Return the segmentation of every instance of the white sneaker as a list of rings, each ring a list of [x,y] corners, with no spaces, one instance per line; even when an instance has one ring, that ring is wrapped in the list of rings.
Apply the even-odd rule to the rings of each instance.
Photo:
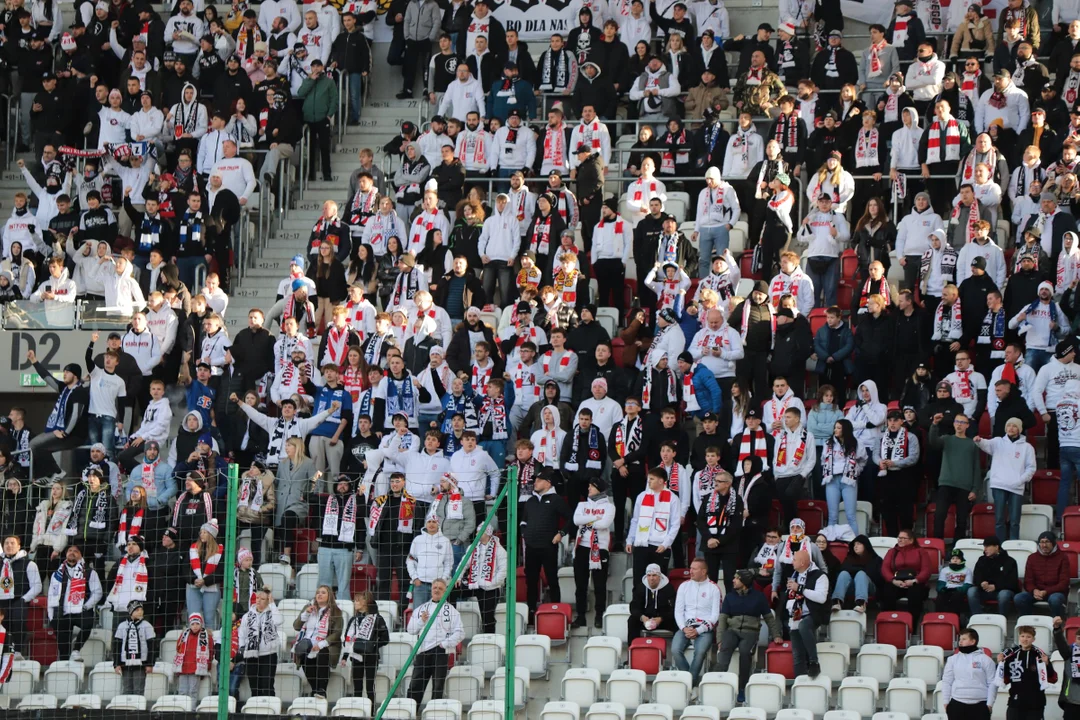
[[[70,660],[76,662],[82,662],[81,653],[77,650],[73,650],[70,656]]]

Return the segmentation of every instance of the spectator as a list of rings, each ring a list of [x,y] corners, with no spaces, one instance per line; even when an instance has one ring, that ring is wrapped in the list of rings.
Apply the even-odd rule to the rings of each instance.
[[[243,615],[237,637],[237,651],[245,667],[245,674],[248,679],[252,697],[274,696],[275,692],[274,681],[280,640],[278,635],[281,621],[280,612],[274,603],[270,588],[261,586],[255,593],[255,600]]]
[[[983,556],[978,559],[973,572],[973,584],[968,593],[969,610],[972,615],[983,612],[984,601],[996,601],[999,614],[1006,615],[1010,613],[1012,601],[1017,591],[1017,584],[1018,573],[1016,561],[1001,548],[1001,540],[995,535],[983,539]]]
[[[344,626],[341,610],[337,606],[333,590],[328,585],[320,585],[311,601],[293,622],[293,628],[299,632],[291,651],[297,665],[303,667],[304,673],[316,699],[325,699],[332,668],[337,665],[340,657],[342,633]]]
[[[389,643],[389,631],[370,590],[353,594],[354,612],[345,629],[343,637],[344,641],[342,659],[342,664],[350,660],[354,691],[358,697],[368,696],[372,708],[378,707],[375,695],[375,682],[379,651]]]
[[[78,546],[73,544],[67,549],[65,561],[53,574],[50,583],[47,602],[49,622],[56,634],[58,656],[77,661],[81,659],[81,649],[90,637],[94,624],[94,608],[102,599],[102,587],[96,570],[85,561]]]
[[[984,439],[977,436],[974,440],[979,449],[991,456],[991,464],[989,474],[989,487],[993,495],[995,511],[995,530],[999,536],[1019,540],[1021,509],[1025,488],[1033,476],[1036,468],[1034,450],[1023,434],[1023,423],[1014,417],[1006,421],[1006,437]]]
[[[928,558],[914,542],[914,538],[911,530],[903,529],[897,534],[898,544],[887,552],[882,564],[882,578],[884,582],[879,590],[882,610],[896,610],[899,598],[907,598],[909,610],[916,625],[921,618],[924,603],[928,595],[928,585],[932,571]]]
[[[824,571],[811,561],[810,552],[800,551],[795,553],[791,564],[784,567],[781,581],[785,581],[785,608],[791,630],[795,672],[800,675],[807,674],[812,680],[820,674],[816,643],[817,628],[828,620],[827,602],[829,594],[829,581]]]
[[[1068,580],[1070,573],[1067,560],[1064,555],[1058,548],[1055,535],[1048,531],[1040,534],[1038,541],[1038,552],[1030,555],[1026,563],[1024,579],[1024,591],[1015,596],[1016,611],[1021,615],[1034,614],[1036,602],[1048,602],[1052,616],[1062,616],[1067,604]]]
[[[716,626],[719,620],[721,608],[721,591],[708,577],[708,566],[703,559],[694,559],[690,566],[690,578],[681,584],[676,594],[675,621],[678,628],[672,640],[672,650],[675,666],[678,670],[691,673],[692,682],[695,686],[700,679],[701,668],[714,641]],[[684,653],[688,645],[693,645],[693,658],[691,663],[687,663]]]
[[[431,598],[426,602],[416,606],[407,626],[409,634],[418,635],[441,604],[442,606],[437,619],[418,647],[417,663],[409,689],[409,697],[419,706],[426,692],[428,681],[432,680],[432,699],[442,699],[445,681],[448,670],[447,653],[454,653],[464,638],[464,632],[460,614],[450,601],[442,602],[447,588],[447,581],[440,576],[431,583]]]
[[[995,662],[989,655],[984,654],[979,646],[979,636],[976,630],[969,628],[963,628],[960,633],[957,641],[958,651],[947,659],[942,678],[942,701],[947,709],[962,716],[968,714],[985,714],[984,705],[989,709],[995,704],[997,696],[997,670]]]

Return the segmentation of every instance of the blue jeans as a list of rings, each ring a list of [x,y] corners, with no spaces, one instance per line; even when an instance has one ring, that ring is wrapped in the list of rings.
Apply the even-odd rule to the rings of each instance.
[[[1049,350],[1041,350],[1028,348],[1025,354],[1025,362],[1031,367],[1033,371],[1037,373],[1040,368],[1048,363],[1053,356],[1053,352]]]
[[[486,451],[498,467],[501,469],[505,466],[507,440],[483,440],[478,443],[482,449]]]
[[[451,546],[453,557],[453,567],[455,571],[462,560],[463,559],[468,546],[465,544],[452,544]]]
[[[425,583],[423,582],[419,585],[412,585],[412,604],[414,608],[417,608],[431,599],[431,583]]]
[[[242,660],[235,663],[233,668],[230,672],[229,691],[230,696],[239,699],[240,686],[246,672],[246,663]]]
[[[431,426],[432,422],[438,423],[438,414],[432,415],[421,413],[418,416],[419,429],[421,434],[425,433]]]
[[[217,616],[217,612],[221,597],[221,591],[217,589],[204,592],[199,588],[189,584],[186,588],[186,601],[188,617],[193,613],[200,613],[203,617],[205,627],[209,630],[217,630],[220,626]]]
[[[349,108],[349,122],[355,123],[359,121],[361,114],[363,80],[363,76],[359,73],[349,73],[348,78]]]
[[[335,579],[337,597],[347,600],[350,596],[350,583],[354,554],[351,549],[320,547],[317,554],[319,569],[318,584],[335,587]]]
[[[1009,614],[1011,604],[1015,594],[1012,590],[1003,589],[990,593],[984,592],[977,586],[973,586],[968,589],[968,601],[970,613],[975,614],[984,613],[984,608],[983,603],[988,600],[997,600],[998,605],[997,612],[1003,615]]]
[[[195,286],[196,271],[198,267],[205,265],[205,258],[201,255],[192,257],[177,257],[177,266],[180,280],[190,288]]]
[[[826,499],[828,511],[828,522],[830,526],[838,524],[840,502],[842,498],[849,527],[854,535],[859,535],[857,523],[857,500],[858,490],[857,485],[843,484],[841,475],[835,475],[825,486]]]
[[[1066,507],[1068,506],[1072,488],[1080,474],[1080,447],[1063,446],[1059,448],[1059,461],[1061,473],[1061,479],[1059,483],[1056,511],[1056,518],[1060,520]]]
[[[88,436],[90,444],[102,443],[106,449],[106,455],[111,459],[114,455],[116,418],[102,415],[88,415]]]
[[[812,282],[814,293],[814,308],[830,307],[836,304],[840,265],[838,258],[832,258],[823,256],[808,257],[806,268],[806,273]],[[827,263],[824,272],[817,272],[814,266]],[[823,296],[824,302],[820,301]]]
[[[1014,599],[1017,612],[1020,615],[1035,614],[1035,604],[1037,601],[1032,593],[1023,592],[1016,595]],[[1053,616],[1065,617],[1067,601],[1067,595],[1063,593],[1051,593],[1046,600],[1050,606],[1050,615]]]
[[[876,592],[875,586],[866,573],[859,570],[854,577],[854,594],[855,600],[868,601],[870,595]],[[840,573],[836,580],[835,588],[832,594],[832,600],[846,600],[853,579],[849,571],[844,570]]]
[[[1021,515],[1023,500],[1023,495],[1015,494],[1002,489],[992,489],[995,511],[995,532],[1002,541],[1008,539],[1015,540],[1019,539]],[[1005,529],[1008,523],[1008,531]]]
[[[687,638],[681,630],[674,633],[672,644],[673,661],[676,668],[681,671],[690,671],[695,686],[700,679],[701,669],[710,649],[714,642],[714,632],[700,633],[692,640]],[[688,664],[684,656],[687,646],[693,644],[693,660]]]
[[[730,242],[730,232],[726,225],[702,227],[698,229],[699,236],[698,240],[699,248],[699,277],[704,278],[710,275],[713,252],[718,256],[722,256],[729,246]]]

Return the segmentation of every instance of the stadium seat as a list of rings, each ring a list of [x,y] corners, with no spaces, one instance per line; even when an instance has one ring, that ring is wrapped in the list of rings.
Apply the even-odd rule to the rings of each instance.
[[[955,505],[950,505],[947,511],[944,532],[944,540],[952,540],[955,538],[956,524],[956,512]],[[930,528],[935,528],[937,507],[935,503],[931,502],[927,504],[925,514],[925,527]]]
[[[752,707],[736,707],[728,714],[728,720],[767,720],[767,715],[766,711],[760,708]]]
[[[903,650],[907,647],[912,628],[912,620],[911,613],[903,611],[883,611],[876,617],[875,636],[876,642],[894,645],[899,650]]]
[[[463,627],[465,640],[467,641],[482,632],[483,621],[479,605],[475,600],[462,600],[457,602],[455,606],[461,616]],[[380,614],[383,614],[382,606],[380,603]],[[386,616],[384,613],[384,620]]]
[[[54,696],[61,701],[74,694],[78,694],[81,690],[86,666],[83,662],[66,660],[58,660],[50,665],[44,675],[44,689],[46,694]]]
[[[663,638],[637,638],[630,644],[629,653],[629,668],[641,670],[649,677],[654,676],[663,669],[667,651],[667,642]]]
[[[343,697],[337,701],[331,713],[331,717],[368,718],[372,717],[372,710],[370,698],[362,697]]]
[[[862,646],[867,627],[867,621],[866,614],[857,612],[853,610],[842,610],[831,614],[828,629],[828,635],[829,641],[848,645],[850,647],[858,647]]]
[[[515,661],[517,666],[528,670],[531,679],[548,678],[549,674],[548,666],[551,644],[551,639],[546,635],[523,635],[516,638],[515,647]]]
[[[854,676],[843,679],[838,692],[837,701],[838,709],[854,711],[864,718],[870,718],[876,710],[879,691],[878,681],[870,677]]]
[[[1003,541],[1001,548],[1009,554],[1016,562],[1018,570],[1018,577],[1021,581],[1021,586],[1025,575],[1027,557],[1038,552],[1038,547],[1036,541],[1021,539],[1019,540],[1007,540]]]
[[[98,696],[93,694],[73,694],[68,696],[62,705],[60,709],[70,709],[75,710],[80,709],[101,710],[102,699]]]
[[[620,639],[624,645],[628,643],[628,628],[627,623],[630,617],[629,604],[622,603],[610,605],[605,609],[603,617],[603,631],[604,635]]]
[[[292,573],[291,566],[280,563],[265,563],[259,566],[258,570],[265,583],[271,587],[273,597],[275,601],[279,602],[285,598],[289,585]],[[305,601],[311,598],[305,597]]]
[[[166,695],[159,698],[154,704],[151,709],[151,713],[162,712],[193,712],[193,706],[192,699],[185,695]],[[279,699],[277,705],[277,710],[273,714],[280,715],[281,710]],[[276,698],[257,698],[260,700],[276,700]],[[270,714],[272,713],[260,713],[263,714]]]
[[[997,654],[1004,649],[1007,631],[1006,618],[1000,614],[992,613],[974,614],[969,618],[968,627],[975,629],[979,634],[979,646],[988,649],[993,654]]]
[[[1070,579],[1075,583],[1080,577],[1080,543],[1075,543],[1067,541],[1057,541],[1058,548],[1065,556],[1069,565],[1070,571]]]
[[[971,567],[974,567],[978,560],[983,554],[983,545],[981,537],[977,538],[965,538],[957,539],[953,549],[959,549],[964,553],[965,563]],[[991,534],[995,531],[991,530],[987,535]],[[993,517],[991,511],[991,518]]]
[[[82,657],[81,661],[87,669],[91,669],[107,658],[111,649],[113,641],[110,632],[102,628],[93,628],[89,637],[80,652]]]
[[[462,705],[467,707],[472,705],[483,697],[485,678],[484,668],[471,664],[456,664],[448,671],[444,694],[447,698],[459,701]]]
[[[910,720],[910,716],[908,714],[900,712],[876,712],[873,716],[872,720]]]
[[[776,720],[814,720],[815,714],[808,709],[800,708],[786,708],[779,711],[776,716]]]
[[[549,645],[561,645],[566,644],[570,632],[573,610],[570,604],[564,603],[550,603],[539,605],[535,615],[535,633],[549,638]]]
[[[1040,534],[1053,529],[1054,521],[1054,506],[1050,504],[1024,504],[1022,510],[1020,528],[1020,539],[1029,541],[1037,542]]]
[[[737,673],[727,672],[708,672],[703,675],[698,687],[698,699],[701,704],[719,709],[723,713],[727,713],[736,705],[739,681]]]
[[[586,714],[586,720],[625,720],[626,714],[626,710],[623,704],[619,702],[598,702],[592,704]]]
[[[583,650],[582,663],[584,667],[596,669],[604,679],[620,666],[623,642],[618,637],[604,636],[590,636]]]
[[[770,643],[766,649],[766,671],[769,673],[777,674],[783,677],[787,680],[793,680],[795,676],[793,654],[791,643],[787,641],[778,644]]]
[[[285,705],[304,695],[306,680],[304,673],[293,662],[279,662],[276,667],[276,672],[274,680],[274,687],[277,698]]]
[[[918,539],[916,543],[925,555],[929,557],[933,568],[939,568],[944,564],[945,558],[945,543],[943,539],[939,538],[924,537]]]
[[[468,716],[468,720],[503,720],[504,716],[504,707],[502,702],[491,700],[482,700],[475,703],[470,709]]]
[[[948,652],[951,656],[953,650],[952,646],[946,651],[941,646],[926,644],[909,647],[905,654],[904,661],[904,676],[921,679],[927,687],[933,686],[941,677],[944,661],[944,653]]]
[[[821,501],[803,499],[798,501],[797,506],[797,514],[806,524],[806,533],[811,536],[816,535],[821,529],[827,525],[827,504]]]
[[[1048,654],[1052,652],[1054,648],[1052,643],[1053,627],[1053,620],[1051,617],[1042,615],[1022,615],[1016,619],[1016,627],[1027,625],[1035,627],[1036,633],[1035,644]],[[1019,643],[1019,636],[1014,633],[1014,643]]]
[[[720,720],[721,712],[718,708],[706,705],[692,705],[685,708],[680,715],[680,720]]]
[[[421,720],[461,720],[463,710],[462,705],[459,701],[451,699],[432,699],[427,702],[421,714]],[[575,716],[572,720],[576,720]]]
[[[89,692],[101,698],[102,702],[107,704],[115,697],[122,694],[121,676],[116,673],[111,662],[100,662],[94,666],[89,675]]]
[[[1080,506],[1068,506],[1064,511],[1062,519],[1062,523],[1063,539],[1069,541],[1080,541]]]
[[[481,667],[487,678],[494,674],[496,670],[504,664],[505,646],[506,639],[504,634],[486,634],[482,633],[473,637],[469,642],[466,648],[466,662],[471,665]]]
[[[796,677],[791,689],[791,705],[796,708],[808,710],[812,716],[821,717],[830,709],[833,682],[829,676],[824,672],[813,679],[806,675]]]
[[[786,690],[786,676],[771,672],[751,674],[745,689],[746,701],[748,706],[764,710],[768,716],[773,716],[783,707]]]
[[[244,705],[241,711],[242,714],[267,715],[280,715],[282,707],[281,698],[271,696],[269,697],[254,697],[248,700]]]
[[[822,673],[830,678],[834,687],[839,685],[840,681],[847,676],[851,650],[849,646],[843,643],[823,642],[817,642],[817,648],[818,658]]]
[[[306,600],[314,597],[318,584],[319,567],[317,563],[309,563],[302,566],[297,573],[296,578],[296,592],[298,597]],[[390,625],[388,625],[389,630],[394,628]]]
[[[673,720],[673,709],[668,705],[657,703],[647,703],[639,706],[633,716],[633,720]]]
[[[148,703],[153,703],[169,693],[171,664],[167,666],[159,660],[154,666],[153,671],[146,676],[145,695]]]
[[[676,712],[680,712],[689,705],[692,688],[692,676],[688,671],[669,670],[658,673],[654,679],[652,684],[653,702],[668,705]]]
[[[516,709],[522,709],[527,705],[530,683],[530,675],[527,668],[515,667],[514,676],[514,700]],[[505,702],[506,692],[506,668],[502,667],[495,671],[492,681],[491,698],[500,702]]]
[[[108,703],[106,710],[145,711],[147,708],[147,699],[141,695],[115,695]],[[217,710],[217,697],[212,698],[205,698],[214,700],[214,709]]]
[[[857,712],[844,710],[831,710],[825,714],[823,720],[860,720],[860,716]]]
[[[11,698],[21,698],[32,694],[41,676],[41,666],[39,662],[32,660],[17,660],[12,662],[10,674],[8,680],[2,687],[2,695]]]
[[[525,628],[527,624],[529,611],[527,603],[522,602],[515,603],[516,610],[517,626],[517,635],[521,635],[525,634]],[[507,607],[505,603],[499,603],[496,607],[495,611],[496,623],[496,634],[501,635],[505,637],[506,631],[506,625]]]
[[[627,711],[634,711],[642,703],[646,688],[646,675],[644,671],[633,669],[621,669],[613,672],[607,682],[607,698],[617,698]]]
[[[1003,687],[999,687],[997,694],[991,713],[991,720],[1006,720],[1008,716],[1007,706],[1009,697],[1008,688]]]
[[[17,707],[18,710],[55,710],[58,706],[58,700],[55,695],[45,694],[31,694],[25,696],[21,701]]]
[[[558,571],[558,585],[560,589],[561,598],[563,598],[562,604],[567,605],[579,613],[590,608],[580,609],[576,608],[576,586],[573,567],[560,567]],[[591,592],[586,602],[591,606]]]
[[[565,700],[576,703],[580,707],[589,707],[599,699],[601,685],[601,674],[599,670],[585,663],[585,667],[567,669],[563,677],[561,686],[562,690],[561,696]]]
[[[920,717],[923,711],[926,699],[926,682],[919,678],[904,677],[892,679],[886,690],[886,706],[891,713],[904,713],[910,717]]]
[[[216,714],[219,709],[219,704],[220,698],[216,695],[210,695],[202,699],[194,712],[201,714]],[[229,695],[228,700],[228,712],[235,715],[237,699]],[[143,709],[145,709],[145,698],[138,696],[121,696],[136,698],[140,699],[144,701]]]
[[[397,602],[392,600],[382,600],[377,602],[378,611],[386,624],[388,631],[394,631],[399,622],[399,606]],[[461,601],[456,606],[463,617],[463,623],[465,614],[461,608],[462,605],[471,605],[476,606],[475,601]],[[307,595],[300,594],[301,599]],[[466,637],[471,637],[467,633]]]
[[[381,718],[388,720],[416,720],[417,712],[417,706],[416,701],[406,698],[392,698],[389,702],[385,711]]]
[[[1058,489],[1060,481],[1060,470],[1040,469],[1035,472],[1031,482],[1032,502],[1037,504],[1056,506]]]
[[[308,716],[325,717],[328,713],[328,703],[325,698],[305,697],[301,697],[295,699],[289,706],[286,712],[288,716]]]
[[[955,645],[957,635],[960,628],[960,619],[958,615],[951,613],[928,613],[923,616],[921,627],[922,643],[926,645],[933,645],[939,647],[944,651],[951,653]]]
[[[994,507],[992,503],[977,503],[972,508],[970,516],[969,529],[973,538],[981,538],[990,536],[996,532],[994,528],[995,524]]]
[[[894,676],[897,662],[897,647],[886,644],[877,643],[863,645],[860,649],[856,659],[856,671],[858,675],[875,679],[881,685],[887,685]]]
[[[869,538],[871,545],[878,554],[882,557],[898,543],[895,537],[885,536],[874,536]]]
[[[390,632],[388,644],[382,647],[380,651],[380,664],[396,669],[404,667],[415,644],[416,636],[403,632]]]

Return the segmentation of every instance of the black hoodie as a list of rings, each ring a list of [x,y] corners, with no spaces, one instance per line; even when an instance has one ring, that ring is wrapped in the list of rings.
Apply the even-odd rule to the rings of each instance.
[[[585,105],[592,105],[598,117],[609,120],[614,119],[617,106],[617,94],[612,82],[618,77],[604,71],[598,63],[591,60],[581,66],[579,70],[580,76],[573,92],[572,105],[575,113],[580,117],[582,109]],[[596,75],[591,78],[584,72],[587,66],[595,67],[597,71]]]
[[[1002,590],[1008,590],[1015,591],[1019,590],[1017,562],[1003,549],[999,549],[999,553],[991,557],[984,555],[980,556],[975,565],[973,572],[973,586],[979,588],[984,581],[995,587],[995,592]]]

